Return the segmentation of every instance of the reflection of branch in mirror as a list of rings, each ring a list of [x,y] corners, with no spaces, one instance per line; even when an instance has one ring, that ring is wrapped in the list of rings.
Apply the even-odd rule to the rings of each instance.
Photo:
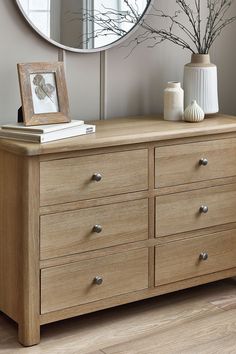
[[[204,2],[200,0],[171,0],[176,7],[171,14],[152,5],[151,10],[144,20],[142,16],[144,9],[151,2],[146,0],[121,0],[116,3],[124,4],[123,8],[115,8],[101,4],[100,8],[96,8],[86,9],[82,15],[82,22],[86,23],[89,30],[80,36],[80,39],[86,48],[96,48],[98,43],[100,47],[107,44],[103,38],[112,37],[113,42],[126,34],[138,21],[141,28],[136,37],[129,41],[126,46],[130,48],[129,56],[138,45],[145,43],[151,48],[165,41],[168,41],[183,48],[188,50],[193,53],[208,54],[212,45],[221,33],[224,28],[236,20],[236,16],[227,16],[233,0],[207,0]],[[110,4],[114,1],[110,0]]]
[[[33,29],[43,36],[43,38],[64,49],[79,52],[98,51],[115,45],[126,37],[127,33],[131,33],[138,23],[141,21],[149,6],[153,0],[42,0],[38,1],[26,0],[15,0],[20,10]]]
[[[69,21],[81,21],[83,24],[83,29],[82,33],[78,35],[78,47],[90,49],[104,46],[119,39],[128,33],[139,21],[142,17],[143,13],[147,6],[150,0],[124,0],[116,1],[100,0],[94,5],[95,1],[88,1],[82,11],[76,12],[75,11],[71,13],[72,17]]]
[[[176,10],[171,14],[166,13],[164,10],[158,9],[153,5],[145,21],[141,22],[142,31],[126,45],[131,47],[131,52],[139,45],[145,42],[150,48],[154,47],[162,42],[167,41],[179,46],[183,49],[186,49],[193,53],[208,54],[211,47],[215,41],[220,35],[224,28],[236,20],[236,16],[228,16],[232,4],[232,0],[207,0],[204,2],[200,0],[173,0],[176,6]],[[151,22],[151,18],[156,20]]]

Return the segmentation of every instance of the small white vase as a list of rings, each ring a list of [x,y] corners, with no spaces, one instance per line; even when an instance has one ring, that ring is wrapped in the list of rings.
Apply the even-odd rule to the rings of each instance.
[[[184,70],[184,80],[185,102],[185,108],[195,99],[203,110],[205,114],[213,114],[219,112],[218,99],[217,76],[217,67],[210,62],[210,58],[209,54],[193,54],[192,57],[191,63],[185,65]]]
[[[168,82],[168,86],[167,87],[164,91],[164,120],[174,121],[178,121],[183,119],[184,103],[184,93],[180,83],[176,82]]]
[[[197,104],[196,100],[195,100],[185,109],[184,116],[184,120],[188,122],[194,122],[192,123],[200,122],[204,120],[204,116],[205,116],[204,112],[201,107]]]

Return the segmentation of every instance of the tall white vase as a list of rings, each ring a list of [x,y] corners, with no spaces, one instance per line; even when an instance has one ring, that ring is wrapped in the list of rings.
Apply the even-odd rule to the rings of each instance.
[[[210,63],[210,58],[209,54],[193,54],[192,57],[191,63],[185,65],[184,70],[184,81],[185,103],[185,108],[194,100],[196,100],[201,108],[202,108],[205,114],[213,114],[219,112],[218,98],[217,75],[217,68],[215,64]]]

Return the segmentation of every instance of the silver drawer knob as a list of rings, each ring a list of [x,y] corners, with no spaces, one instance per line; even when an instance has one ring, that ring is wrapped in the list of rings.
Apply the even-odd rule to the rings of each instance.
[[[208,162],[207,158],[201,158],[199,161],[199,165],[203,166],[207,166],[208,164]]]
[[[202,213],[207,213],[208,211],[209,210],[207,205],[203,205],[199,208],[199,212]]]
[[[200,260],[206,261],[208,258],[208,253],[206,252],[202,252],[201,254],[200,252],[199,259]]]
[[[97,285],[101,285],[103,282],[103,278],[100,276],[96,276],[93,281],[93,283]]]
[[[93,231],[93,232],[100,233],[102,230],[102,226],[98,224],[96,224],[95,226],[94,224]]]
[[[92,177],[92,181],[93,180],[97,182],[101,181],[102,177],[103,176],[99,173],[94,173]]]

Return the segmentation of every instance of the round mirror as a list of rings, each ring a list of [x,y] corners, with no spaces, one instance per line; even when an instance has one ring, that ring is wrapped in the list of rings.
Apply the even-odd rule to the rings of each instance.
[[[106,49],[114,45],[129,34],[141,20],[152,0],[16,0],[17,5],[27,21],[42,37],[57,46],[67,50],[78,52],[92,52]]]

